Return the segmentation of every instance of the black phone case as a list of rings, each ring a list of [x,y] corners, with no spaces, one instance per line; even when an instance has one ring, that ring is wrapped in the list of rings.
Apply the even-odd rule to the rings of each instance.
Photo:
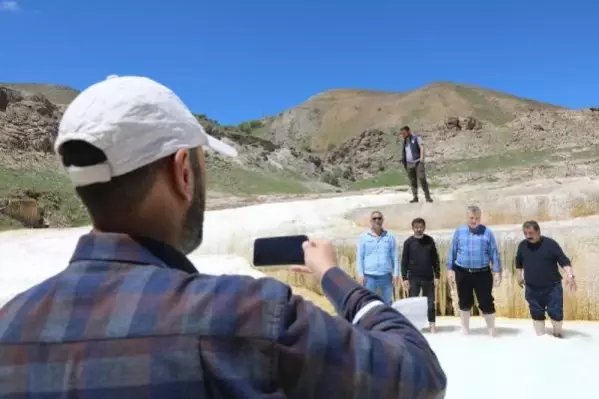
[[[273,266],[300,265],[304,265],[304,253],[301,244],[309,239],[306,235],[295,235],[293,236],[284,236],[259,238],[255,240],[254,245],[253,262],[254,266]]]

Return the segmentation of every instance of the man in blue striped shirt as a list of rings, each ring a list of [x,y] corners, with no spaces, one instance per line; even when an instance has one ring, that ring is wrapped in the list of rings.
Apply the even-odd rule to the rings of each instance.
[[[383,215],[380,211],[375,211],[370,214],[371,229],[363,233],[360,237],[357,246],[357,254],[356,258],[357,268],[357,272],[360,283],[373,292],[381,291],[381,295],[383,299],[387,304],[391,304],[393,299],[393,290],[399,280],[399,256],[395,236],[391,233],[383,229]]]
[[[492,291],[494,286],[499,286],[501,279],[502,267],[499,253],[494,235],[491,229],[481,224],[481,209],[477,206],[468,206],[468,223],[458,227],[454,233],[447,260],[448,280],[457,286],[461,321],[463,333],[468,335],[470,311],[474,303],[474,293],[476,296],[480,310],[484,317],[490,336],[496,336],[495,321],[495,309]]]

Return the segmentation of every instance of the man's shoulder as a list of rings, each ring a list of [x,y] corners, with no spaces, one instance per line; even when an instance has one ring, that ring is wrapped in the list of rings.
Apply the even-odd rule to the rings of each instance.
[[[396,239],[396,235],[391,231],[387,230],[385,230],[385,234],[386,234],[388,238]]]
[[[455,233],[460,233],[464,232],[468,230],[468,226],[465,224],[461,224],[463,225],[459,225],[455,230]]]
[[[481,224],[482,225],[480,225],[483,230],[485,234],[490,235],[494,235],[494,231],[489,226]]]
[[[550,247],[555,248],[561,248],[560,244],[554,239],[550,237],[544,236],[543,235],[543,239]]]
[[[47,317],[44,313],[47,309],[42,309],[43,302],[54,289],[60,277],[60,273],[38,283],[8,299],[0,308],[0,342],[12,341],[21,339],[24,332],[21,327],[27,324],[27,320],[33,320],[37,318]]]
[[[358,238],[360,240],[369,240],[373,237],[370,230],[366,230],[361,233],[360,234]]]
[[[431,244],[435,244],[435,239],[431,236],[427,234],[424,234],[424,238],[427,242],[427,243]]]
[[[545,236],[543,234],[542,238],[544,241],[553,245],[559,245],[559,244],[556,240],[551,237]]]

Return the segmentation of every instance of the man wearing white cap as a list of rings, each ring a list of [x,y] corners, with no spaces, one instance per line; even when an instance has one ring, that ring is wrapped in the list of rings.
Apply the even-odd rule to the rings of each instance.
[[[67,109],[60,124],[55,148],[94,224],[93,231],[81,237],[66,270],[19,295],[0,310],[0,396],[38,398],[86,397],[127,398],[284,398],[337,398],[356,397],[389,398],[443,398],[447,379],[427,341],[404,316],[387,306],[337,267],[335,250],[329,241],[311,240],[304,243],[305,265],[295,269],[314,274],[341,317],[333,317],[291,292],[291,288],[273,279],[255,279],[245,276],[210,276],[199,274],[186,255],[201,244],[205,197],[205,170],[203,148],[210,148],[225,155],[237,155],[233,148],[209,136],[182,102],[167,88],[145,77],[112,77],[83,91]]]

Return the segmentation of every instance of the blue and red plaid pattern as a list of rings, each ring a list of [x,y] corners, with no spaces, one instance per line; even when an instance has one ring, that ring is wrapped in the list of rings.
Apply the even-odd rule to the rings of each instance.
[[[323,279],[323,289],[342,317],[332,317],[301,297],[292,295],[291,288],[271,278],[256,279],[242,276],[209,276],[176,270],[127,235],[97,233],[82,236],[70,263],[64,271],[17,296],[0,310],[0,397],[8,399],[97,398],[319,398],[443,398],[446,386],[446,377],[427,341],[404,317],[389,307],[381,305],[372,309],[355,326],[349,322],[363,305],[379,298],[360,286],[338,268],[330,270]]]

